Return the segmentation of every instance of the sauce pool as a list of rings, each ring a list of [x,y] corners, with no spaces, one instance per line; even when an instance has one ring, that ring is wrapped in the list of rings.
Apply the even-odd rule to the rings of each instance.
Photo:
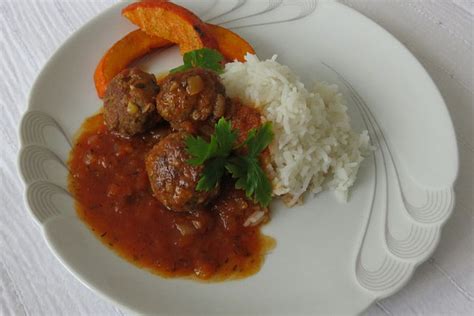
[[[70,156],[69,165],[70,170],[69,187],[75,198],[77,211],[81,219],[87,224],[100,240],[121,256],[136,265],[164,277],[189,277],[204,280],[219,281],[247,277],[259,271],[263,263],[265,254],[275,245],[275,241],[261,233],[260,228],[269,218],[269,211],[247,199],[243,191],[235,189],[233,181],[229,178],[223,181],[221,193],[204,210],[191,213],[173,212],[165,208],[153,197],[144,162],[147,152],[163,137],[170,133],[170,128],[166,125],[144,135],[127,138],[120,137],[108,131],[104,123],[102,114],[98,114],[84,121]],[[234,112],[232,119],[233,127],[241,130],[241,139],[245,138],[246,132],[260,124],[260,114],[253,109],[245,106],[239,106]],[[247,225],[249,216],[256,213],[263,214],[262,221],[254,226]]]

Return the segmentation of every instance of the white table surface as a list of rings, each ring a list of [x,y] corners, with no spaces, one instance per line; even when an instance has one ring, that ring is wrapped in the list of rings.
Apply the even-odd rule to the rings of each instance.
[[[69,35],[94,16],[118,0],[0,0],[0,255],[0,315],[123,315],[122,311],[97,296],[74,279],[52,255],[41,236],[40,230],[25,210],[22,198],[23,186],[16,172],[16,163],[18,148],[17,129],[21,115],[26,109],[29,90],[41,68],[56,49]],[[439,247],[430,259],[418,268],[409,285],[392,297],[383,300],[368,309],[367,315],[474,315],[474,245],[473,180],[474,176],[473,103],[473,23],[474,5],[471,0],[406,1],[370,0],[340,0],[380,24],[404,43],[426,68],[436,83],[445,99],[454,122],[459,144],[461,169],[456,186],[457,202],[453,215],[445,226]]]

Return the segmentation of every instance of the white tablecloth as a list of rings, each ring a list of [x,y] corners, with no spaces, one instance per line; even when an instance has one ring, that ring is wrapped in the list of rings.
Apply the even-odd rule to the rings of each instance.
[[[22,201],[23,188],[16,171],[16,160],[18,149],[17,129],[21,114],[25,111],[30,88],[42,66],[61,43],[74,31],[98,13],[118,0],[0,0],[0,184],[0,315],[119,315],[124,314],[118,308],[103,300],[82,285],[67,272],[48,250],[39,229],[26,212]],[[379,23],[404,43],[426,68],[443,94],[455,125],[460,151],[460,172],[456,187],[457,201],[454,213],[444,229],[439,247],[431,258],[418,268],[409,285],[395,295],[379,302],[366,312],[371,315],[474,315],[474,247],[473,180],[474,176],[473,155],[474,151],[473,130],[473,22],[474,6],[472,0],[437,0],[381,1],[341,0]]]

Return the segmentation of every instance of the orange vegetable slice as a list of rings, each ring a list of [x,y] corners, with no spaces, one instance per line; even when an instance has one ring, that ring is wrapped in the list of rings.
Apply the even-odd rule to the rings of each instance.
[[[180,47],[181,53],[205,47],[218,49],[227,61],[245,61],[244,57],[246,53],[256,53],[250,44],[237,34],[221,26],[203,23],[198,17],[188,10],[175,4],[162,0],[145,0],[127,6],[121,13],[141,28],[131,32],[117,42],[107,51],[98,64],[94,74],[94,80],[98,96],[103,97],[108,84],[112,78],[129,65],[133,61],[145,55],[154,49],[167,47],[177,43]]]
[[[180,6],[173,3],[160,0],[146,0],[139,2],[133,3],[122,10],[122,14],[133,23],[139,26],[145,32],[150,35],[163,38],[179,45],[182,55],[186,52],[206,47],[217,49],[218,45],[209,26],[203,22],[192,12]]]
[[[217,42],[219,51],[220,51],[227,61],[232,61],[237,60],[241,62],[245,62],[245,55],[248,53],[255,54],[253,47],[246,41],[241,37],[235,33],[223,27],[217,25],[207,24],[210,28],[214,37]]]
[[[115,43],[104,55],[97,66],[94,75],[94,81],[98,96],[101,98],[103,97],[108,84],[112,78],[125,68],[133,61],[143,56],[152,50],[158,48],[167,47],[173,45],[171,42],[159,37],[150,36],[141,30],[136,30],[129,33],[124,37]]]

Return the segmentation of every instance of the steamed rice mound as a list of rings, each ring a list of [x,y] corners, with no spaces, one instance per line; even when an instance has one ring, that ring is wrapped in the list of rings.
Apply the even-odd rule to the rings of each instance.
[[[257,56],[246,54],[247,63],[235,62],[226,64],[222,78],[228,96],[239,99],[245,104],[260,108],[266,120],[272,121],[275,139],[270,146],[273,168],[273,194],[282,197],[289,206],[301,201],[304,193],[308,190],[314,194],[326,189],[334,190],[340,198],[347,200],[348,191],[355,181],[360,164],[370,150],[369,138],[366,130],[359,134],[352,130],[346,106],[337,86],[319,82],[309,90],[289,68],[276,62],[276,55],[271,59],[260,61]]]

